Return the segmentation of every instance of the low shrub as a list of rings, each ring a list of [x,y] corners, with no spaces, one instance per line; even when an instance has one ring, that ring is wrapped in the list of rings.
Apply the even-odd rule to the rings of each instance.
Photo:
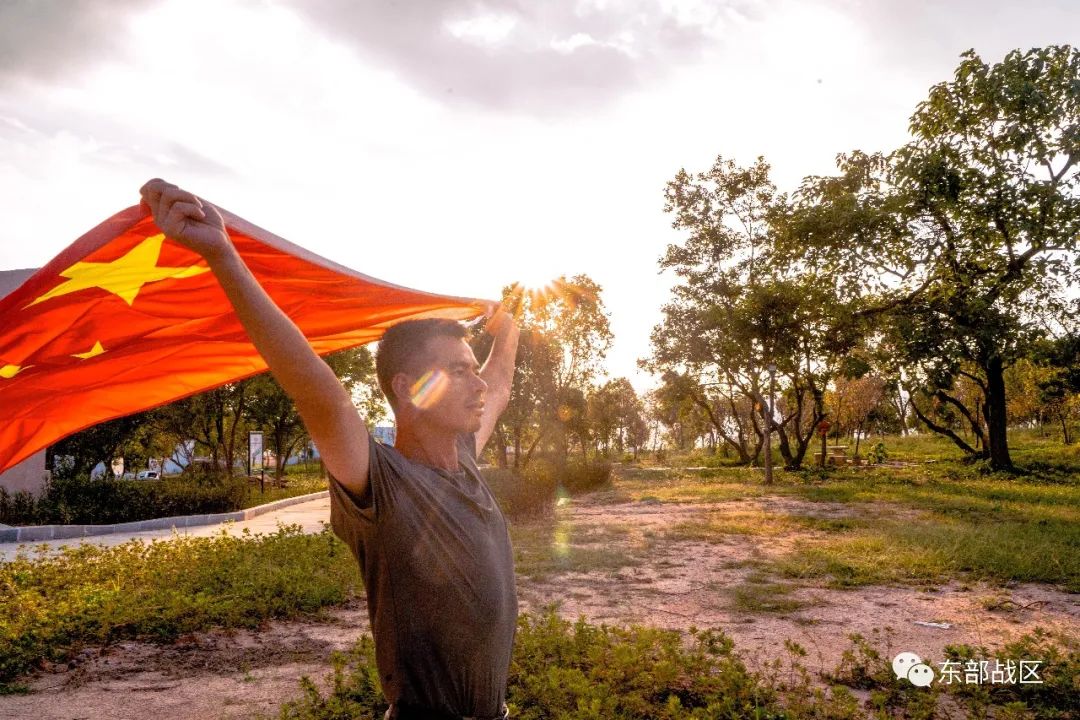
[[[562,477],[562,485],[569,493],[573,495],[586,493],[605,488],[610,487],[612,476],[612,465],[607,462],[593,462],[589,463],[577,462],[572,462],[567,464],[565,471]]]
[[[548,516],[552,513],[557,497],[557,480],[546,463],[535,462],[522,471],[515,471],[509,468],[492,468],[484,471],[484,477],[504,514],[511,518],[516,519]]]
[[[298,526],[289,526],[269,535],[218,536],[205,538],[183,536],[147,543],[135,540],[110,548],[88,544],[66,548],[54,556],[21,556],[0,565],[0,684],[46,661],[63,663],[85,645],[105,645],[121,639],[140,637],[167,640],[189,632],[216,626],[251,627],[268,618],[295,615],[353,599],[362,587],[356,562],[343,544],[328,529],[318,534],[304,534]]]
[[[936,682],[929,688],[919,688],[891,673],[889,654],[879,650],[880,637],[873,643],[855,634],[837,669],[818,675],[805,669],[806,650],[794,642],[785,642],[786,656],[766,662],[760,669],[750,670],[738,656],[730,639],[718,630],[691,629],[687,634],[641,626],[615,627],[563,620],[550,607],[544,614],[520,616],[508,681],[507,703],[515,720],[753,720],[858,720],[865,717],[920,719],[940,718],[1052,720],[1075,717],[1075,683],[1080,655],[1073,644],[1058,645],[1044,634],[1029,635],[1004,648],[999,655],[1043,659],[1042,685],[947,685]],[[350,652],[334,654],[332,680],[325,695],[307,676],[301,680],[302,696],[281,707],[279,720],[336,720],[340,718],[381,718],[387,704],[381,693],[371,637],[363,636]],[[973,657],[971,648],[949,648],[948,654]]]
[[[54,478],[37,499],[22,492],[10,496],[0,488],[0,522],[13,525],[46,524],[109,524],[171,516],[230,512],[243,508],[248,492],[247,479],[215,475],[203,475],[195,478],[178,477],[155,480],[131,480],[75,478]]]
[[[582,620],[572,624],[549,610],[546,614],[520,616],[510,670],[507,699],[511,717],[520,720],[574,719],[603,720],[710,718],[778,718],[774,692],[760,685],[733,652],[733,645],[728,638],[716,630],[692,631],[688,646],[678,632],[644,627],[620,628],[592,625]],[[380,718],[387,706],[379,687],[371,638],[363,637],[349,654],[336,654],[330,692],[324,696],[308,677],[301,681],[304,696],[281,707],[280,720],[329,720],[333,718]]]

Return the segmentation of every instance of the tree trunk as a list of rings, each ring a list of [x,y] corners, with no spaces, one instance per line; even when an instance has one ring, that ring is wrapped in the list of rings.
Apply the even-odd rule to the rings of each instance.
[[[950,429],[935,423],[919,409],[913,398],[909,405],[918,419],[929,429],[934,432],[948,437],[962,450],[966,453],[979,458],[981,454],[967,443],[958,435]]]
[[[497,443],[496,456],[497,466],[504,469],[508,467],[507,442],[506,444],[505,430],[500,426],[497,427],[495,435]]]
[[[986,398],[986,417],[988,426],[986,450],[988,450],[991,468],[995,470],[1008,470],[1013,468],[1007,442],[1007,417],[1005,384],[1003,375],[1004,367],[1000,356],[995,355],[991,357],[985,368],[987,377]]]

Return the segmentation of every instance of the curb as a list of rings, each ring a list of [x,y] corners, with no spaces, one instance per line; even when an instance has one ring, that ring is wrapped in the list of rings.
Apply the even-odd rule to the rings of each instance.
[[[0,543],[32,542],[69,539],[119,533],[131,533],[154,530],[182,528],[247,520],[266,513],[293,505],[329,497],[328,490],[289,498],[238,511],[223,513],[170,517],[106,525],[55,525],[12,527],[5,526],[0,531]]]

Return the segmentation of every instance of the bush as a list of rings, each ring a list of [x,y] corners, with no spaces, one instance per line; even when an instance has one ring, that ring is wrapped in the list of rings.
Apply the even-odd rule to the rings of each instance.
[[[299,526],[290,526],[270,535],[201,538],[184,536],[150,543],[135,540],[110,548],[87,544],[62,549],[57,556],[32,558],[23,555],[0,566],[0,682],[26,672],[43,661],[64,662],[85,645],[105,645],[121,639],[140,637],[169,640],[186,633],[215,626],[254,627],[267,618],[288,616],[347,601],[358,594],[361,584],[356,562],[342,543],[328,530],[312,535],[303,534]]]
[[[590,463],[570,462],[561,475],[549,460],[536,460],[525,469],[517,471],[507,468],[497,468],[485,470],[484,477],[503,511],[510,518],[520,518],[543,517],[551,514],[559,497],[566,494],[582,494],[611,486],[612,464],[605,462]]]
[[[710,718],[777,718],[772,691],[761,686],[734,654],[732,642],[718,630],[692,631],[688,647],[678,632],[641,627],[616,628],[564,621],[551,610],[539,616],[522,615],[519,620],[506,697],[511,717],[520,720],[570,719],[603,720]],[[303,697],[281,707],[280,720],[329,720],[333,718],[380,718],[387,705],[380,691],[371,640],[364,636],[350,653],[335,655],[332,688],[324,697],[309,678],[302,679]]]
[[[497,468],[485,470],[484,477],[504,514],[511,518],[516,519],[547,516],[552,513],[557,497],[557,481],[545,462],[535,462],[524,470],[516,472],[508,468]]]
[[[130,480],[74,478],[53,478],[38,499],[21,492],[10,496],[0,488],[0,522],[15,525],[38,524],[109,524],[180,515],[205,514],[236,511],[243,507],[248,490],[247,479],[217,475],[208,475],[195,478],[170,478],[158,480]]]
[[[573,495],[586,493],[605,488],[610,486],[612,475],[612,467],[610,463],[604,462],[583,463],[579,462],[572,462],[567,465],[562,484],[569,493]]]
[[[551,608],[539,615],[520,616],[508,679],[507,698],[511,717],[522,720],[857,720],[867,717],[909,719],[938,718],[1056,720],[1075,717],[1075,683],[1080,655],[1068,640],[1061,646],[1038,632],[1002,649],[1005,657],[1043,658],[1042,685],[987,686],[934,684],[929,688],[918,688],[891,673],[890,654],[858,635],[851,636],[852,644],[835,670],[815,676],[805,668],[806,649],[786,641],[786,657],[768,661],[758,670],[749,670],[735,651],[732,641],[718,629],[691,630],[686,633],[639,626],[617,627],[561,620]],[[380,718],[387,706],[379,685],[372,639],[364,635],[349,653],[337,653],[333,659],[333,680],[325,696],[307,676],[301,680],[303,696],[282,706],[279,720],[337,720],[341,718]],[[978,656],[971,648],[949,648],[949,655]]]

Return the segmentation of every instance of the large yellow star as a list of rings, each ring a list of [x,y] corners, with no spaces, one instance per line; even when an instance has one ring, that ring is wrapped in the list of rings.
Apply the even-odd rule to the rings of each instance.
[[[144,240],[123,256],[109,263],[89,262],[78,262],[59,274],[68,280],[33,301],[28,307],[52,298],[91,288],[100,288],[120,296],[130,307],[144,284],[172,278],[181,279],[207,272],[209,268],[204,266],[174,267],[157,267],[156,265],[165,236],[159,233]]]

